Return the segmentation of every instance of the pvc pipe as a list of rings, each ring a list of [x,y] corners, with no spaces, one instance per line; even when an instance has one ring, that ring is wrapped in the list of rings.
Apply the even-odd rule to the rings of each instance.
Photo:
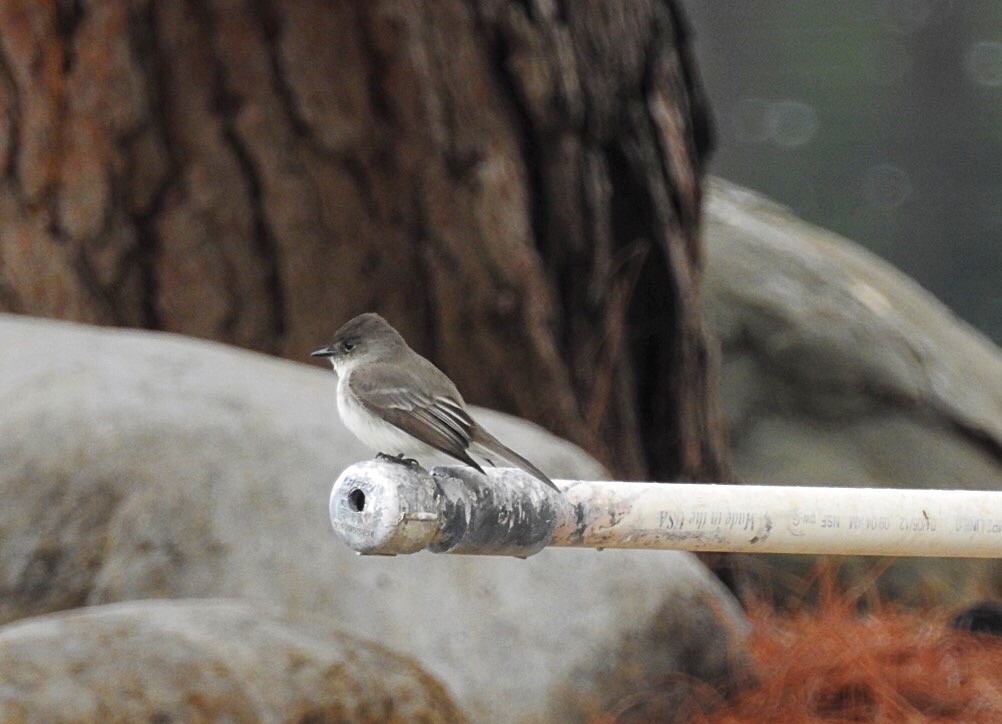
[[[489,468],[486,477],[469,467],[441,467],[429,472],[387,461],[370,461],[348,467],[333,485],[330,501],[331,521],[336,533],[353,549],[362,554],[392,555],[422,551],[527,557],[547,546],[595,548],[674,549],[693,551],[1002,558],[1002,492],[993,491],[848,488],[588,481],[555,481],[564,493],[558,494],[519,469]]]

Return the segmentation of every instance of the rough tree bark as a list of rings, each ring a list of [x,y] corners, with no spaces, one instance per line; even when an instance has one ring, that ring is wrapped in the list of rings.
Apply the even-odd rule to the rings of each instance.
[[[698,302],[701,164],[710,144],[706,111],[687,51],[685,30],[671,0],[433,0],[294,0],[64,1],[5,0],[0,15],[0,309],[108,324],[133,325],[208,337],[301,360],[343,320],[364,310],[380,310],[423,352],[446,369],[471,401],[518,413],[584,445],[625,476],[726,477],[726,455]]]

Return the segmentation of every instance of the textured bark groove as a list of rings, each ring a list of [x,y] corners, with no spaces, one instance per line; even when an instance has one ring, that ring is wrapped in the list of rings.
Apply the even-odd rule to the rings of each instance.
[[[587,447],[625,476],[726,477],[726,454],[712,389],[698,300],[700,169],[709,144],[707,115],[687,52],[685,30],[670,1],[581,2],[476,0],[322,2],[318,0],[190,0],[174,3],[115,0],[91,5],[13,0],[0,5],[0,309],[94,322],[174,330],[301,359],[345,319],[367,309],[382,311],[421,350],[449,372],[470,400],[521,414]]]

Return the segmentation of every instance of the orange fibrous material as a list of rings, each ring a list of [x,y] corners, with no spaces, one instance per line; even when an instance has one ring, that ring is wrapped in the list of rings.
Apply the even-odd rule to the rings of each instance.
[[[818,609],[785,615],[762,605],[753,605],[749,614],[754,627],[748,642],[754,666],[754,683],[735,695],[726,707],[696,718],[702,722],[726,723],[776,721],[791,722],[1002,722],[1002,638],[950,629],[946,612],[893,610],[886,605],[861,615],[854,600],[824,594]]]

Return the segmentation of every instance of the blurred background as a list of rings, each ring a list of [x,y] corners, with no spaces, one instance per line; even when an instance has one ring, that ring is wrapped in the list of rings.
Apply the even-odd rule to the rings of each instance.
[[[791,3],[774,0],[716,3],[683,1],[694,30],[697,61],[716,121],[717,147],[709,162],[711,172],[769,195],[808,220],[856,240],[903,270],[997,343],[1002,342],[1002,188],[1002,4],[985,0],[885,0],[869,3],[834,3],[818,0]]]
[[[643,551],[545,551],[527,561],[427,555],[359,558],[331,534],[327,503],[333,476],[372,454],[337,421],[331,370],[306,362],[350,316],[376,310],[454,380],[471,404],[479,421],[555,478],[1002,489],[1002,354],[936,299],[1002,342],[999,230],[1002,9],[998,2],[875,1],[870,3],[650,0],[400,2],[396,0],[104,0],[3,0],[0,20],[0,721],[262,721],[356,721],[345,711],[375,712],[370,721],[643,721],[643,693],[655,691],[674,722],[685,698],[709,702],[745,683],[780,661],[831,722],[836,701],[871,712],[859,673],[918,667],[909,650],[860,667],[865,640],[843,622],[858,603],[888,601],[932,610],[1002,596],[1002,560],[840,559],[836,574],[847,593],[840,620],[747,646],[748,623],[731,593],[796,609],[827,583],[813,557],[709,556]],[[903,717],[942,717],[944,699],[921,679]],[[844,652],[847,678],[824,671],[805,687],[805,660],[826,664]],[[952,681],[955,649],[930,655],[951,671],[928,679]],[[806,721],[773,711],[743,721]],[[970,721],[998,704],[991,686]],[[793,208],[807,223],[747,190],[747,186]]]

